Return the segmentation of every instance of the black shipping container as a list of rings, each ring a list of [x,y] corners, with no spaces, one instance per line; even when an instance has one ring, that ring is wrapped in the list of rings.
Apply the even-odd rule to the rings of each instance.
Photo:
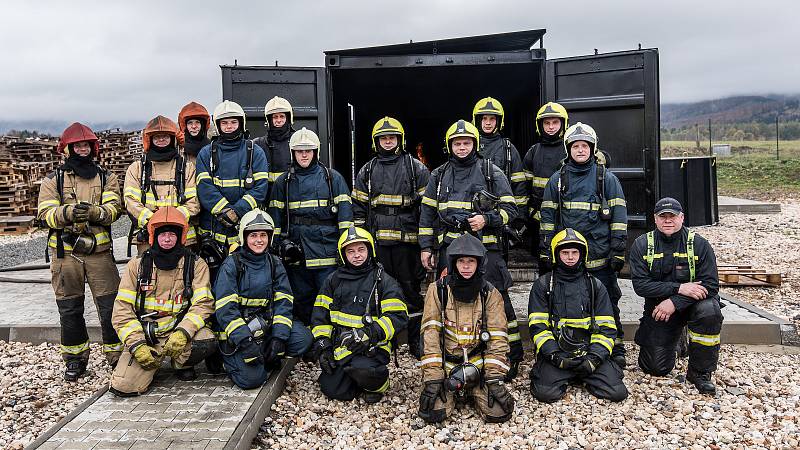
[[[661,160],[661,175],[660,186],[662,196],[671,196],[680,202],[684,209],[685,221],[686,226],[715,225],[719,219],[717,188],[717,177],[716,156],[702,156],[690,157],[667,157]]]

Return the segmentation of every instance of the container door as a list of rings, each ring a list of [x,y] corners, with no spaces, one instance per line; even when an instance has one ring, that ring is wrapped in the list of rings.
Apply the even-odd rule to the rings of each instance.
[[[653,206],[659,195],[659,162],[660,154],[658,53],[656,48],[643,50],[547,60],[545,95],[548,101],[554,101],[563,105],[568,111],[570,124],[584,122],[594,127],[598,135],[598,148],[609,153],[611,157],[611,170],[620,179],[626,198],[629,217],[629,237],[634,237],[653,226],[652,212]]]
[[[325,68],[308,67],[231,66],[221,66],[222,72],[223,99],[235,101],[243,107],[247,116],[247,124],[251,139],[265,134],[264,106],[269,99],[276,95],[287,99],[293,105],[294,119],[294,129],[298,130],[303,127],[313,130],[318,134],[322,146],[321,159],[327,163],[330,159],[330,148],[328,138],[328,129]]]

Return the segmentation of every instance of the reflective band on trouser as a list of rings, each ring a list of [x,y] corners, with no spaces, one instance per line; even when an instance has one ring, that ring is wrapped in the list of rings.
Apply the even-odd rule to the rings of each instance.
[[[389,378],[387,377],[385,382],[377,389],[374,390],[370,390],[364,389],[371,392],[379,393],[383,393],[388,389],[390,385]]]
[[[121,343],[109,344],[103,344],[103,350],[105,353],[120,352],[122,351],[124,347],[122,343],[120,342]]]
[[[89,341],[87,340],[86,342],[76,345],[67,346],[62,344],[60,348],[62,354],[78,355],[89,351]]]
[[[691,342],[706,346],[715,346],[720,345],[721,340],[720,338],[720,334],[709,335],[696,333],[688,329],[688,336],[690,344]]]

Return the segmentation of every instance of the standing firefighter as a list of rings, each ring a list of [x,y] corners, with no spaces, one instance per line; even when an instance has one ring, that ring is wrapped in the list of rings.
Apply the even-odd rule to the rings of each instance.
[[[404,130],[399,121],[390,117],[384,117],[376,122],[372,132],[372,149],[378,154],[365,164],[358,173],[352,195],[355,223],[369,230],[377,242],[377,258],[387,272],[399,282],[409,309],[408,340],[410,353],[419,360],[419,334],[423,302],[419,287],[426,274],[420,262],[418,239],[420,201],[428,182],[430,174],[426,166],[406,152]]]
[[[189,226],[184,214],[174,207],[163,207],[158,210],[147,224],[150,248],[128,263],[114,305],[114,327],[128,350],[122,356],[111,377],[111,391],[118,396],[139,395],[148,389],[165,356],[169,356],[178,378],[186,382],[197,377],[193,366],[217,349],[213,333],[205,324],[213,313],[214,303],[210,288],[209,273],[206,263],[185,247]]]
[[[292,295],[285,269],[277,257],[267,253],[274,230],[273,218],[259,209],[254,209],[244,215],[239,225],[239,248],[227,257],[214,284],[214,293],[217,298],[215,316],[220,328],[220,347],[226,370],[236,385],[244,389],[256,388],[266,381],[272,368],[279,367],[282,356],[302,356],[312,344],[311,332],[299,323],[292,320]]]
[[[111,250],[111,224],[119,218],[122,208],[117,177],[97,165],[95,158],[99,156],[99,140],[90,128],[75,122],[64,131],[59,142],[58,151],[66,155],[65,163],[42,181],[39,195],[37,218],[49,228],[47,260],[51,262],[52,284],[60,316],[61,334],[61,353],[66,363],[65,380],[75,381],[86,371],[89,355],[89,339],[84,317],[85,282],[89,283],[99,316],[106,359],[113,367],[119,358],[122,346],[111,324],[113,305],[120,279]]]
[[[292,106],[286,98],[275,96],[266,103],[264,111],[267,127],[267,131],[265,135],[255,139],[254,143],[265,150],[270,167],[268,179],[271,188],[279,176],[286,171],[291,163],[292,157],[289,147],[289,141],[295,130],[293,129],[294,117]]]
[[[523,168],[522,160],[518,151],[508,138],[501,136],[505,121],[504,108],[498,100],[491,97],[487,97],[478,101],[473,108],[472,123],[478,128],[480,135],[480,143],[478,151],[483,158],[491,161],[496,166],[502,170],[510,184],[518,211],[518,215],[512,227],[504,227],[503,244],[503,253],[507,260],[509,239],[520,242],[519,234],[516,230],[522,229],[525,220],[530,191],[527,178]]]
[[[394,336],[405,328],[408,318],[406,306],[402,299],[402,292],[397,282],[387,273],[376,259],[375,245],[372,237],[366,230],[352,226],[342,234],[338,241],[338,252],[343,264],[326,280],[315,301],[312,318],[312,331],[315,338],[313,356],[319,361],[322,372],[319,378],[320,387],[323,394],[330,398],[348,401],[361,394],[366,403],[378,403],[389,386],[389,371],[387,366],[392,349]]]
[[[596,152],[597,138],[594,128],[579,122],[566,130],[565,143],[570,155],[561,169],[551,176],[545,187],[541,213],[541,234],[540,255],[548,254],[554,234],[570,227],[587,238],[588,250],[586,269],[604,285],[612,301],[617,332],[612,358],[620,367],[625,368],[625,349],[622,342],[623,332],[618,305],[621,293],[617,280],[617,272],[623,267],[627,235],[627,213],[625,197],[619,180],[600,163]],[[540,264],[550,264],[540,259]]]
[[[275,246],[287,270],[294,295],[294,319],[309,325],[315,299],[326,278],[337,269],[337,239],[341,230],[347,230],[352,224],[352,205],[348,188],[344,179],[338,172],[325,166],[319,159],[319,139],[313,131],[303,128],[292,135],[290,142],[292,162],[287,171],[278,177],[271,193],[270,214],[276,225],[275,233],[277,237]]]
[[[210,116],[206,108],[201,104],[194,102],[190,102],[181,109],[178,118],[178,124],[180,128],[179,142],[183,149],[183,156],[195,166],[197,157],[200,150],[211,142],[208,137],[209,130],[211,123]]]
[[[684,218],[681,205],[677,200],[667,197],[658,201],[654,208],[656,229],[638,237],[631,248],[629,261],[632,281],[636,294],[645,298],[644,312],[634,340],[640,347],[638,363],[644,372],[656,376],[665,376],[673,369],[676,358],[676,350],[683,328],[688,325],[688,352],[689,360],[686,379],[694,384],[701,393],[714,395],[716,391],[711,374],[716,370],[719,357],[720,335],[723,319],[720,308],[719,284],[715,253],[707,240],[683,226]]]
[[[200,253],[208,262],[213,276],[227,253],[228,247],[238,240],[236,226],[243,215],[265,201],[267,189],[268,164],[262,149],[247,139],[246,117],[241,105],[227,100],[219,104],[214,111],[215,126],[219,134],[212,142],[201,150],[197,159],[197,188],[202,209],[199,216],[200,236]]]
[[[570,382],[584,382],[592,396],[620,402],[627,398],[628,392],[622,381],[623,372],[609,357],[613,347],[617,329],[613,314],[613,308],[605,287],[595,278],[586,271],[585,264],[589,250],[586,239],[579,233],[569,228],[560,232],[552,239],[551,254],[554,270],[539,277],[532,286],[528,305],[530,334],[536,349],[537,357],[531,372],[531,389],[534,397],[541,402],[555,402],[563,397]]]
[[[464,233],[472,234],[480,239],[488,251],[486,258],[486,278],[503,296],[509,332],[511,369],[508,373],[509,379],[514,379],[524,355],[515,313],[507,291],[512,286],[512,280],[501,252],[500,239],[504,227],[517,216],[513,196],[507,179],[500,169],[477,153],[479,134],[475,126],[465,120],[459,120],[448,129],[445,142],[450,155],[448,161],[433,171],[422,200],[419,234],[422,264],[429,270],[434,270],[433,251],[438,247],[437,274],[448,266],[447,249],[451,242]]]
[[[132,221],[129,236],[129,246],[135,242],[141,254],[148,246],[147,223],[157,209],[168,206],[176,207],[188,220],[199,213],[200,208],[195,181],[195,165],[178,152],[178,126],[167,117],[157,116],[149,121],[143,131],[143,154],[139,161],[135,161],[128,167],[125,178],[123,195],[125,199],[125,207]],[[196,241],[196,229],[190,225],[186,245],[193,245]]]
[[[564,137],[565,131],[568,126],[568,113],[562,105],[552,102],[548,102],[539,109],[536,116],[536,131],[539,137],[539,142],[533,145],[526,154],[523,161],[523,165],[530,184],[530,194],[528,206],[531,222],[532,253],[542,260],[539,271],[541,275],[548,271],[550,266],[550,254],[543,254],[539,257],[539,223],[541,219],[541,206],[545,187],[551,176],[558,171],[567,156],[564,144]]]
[[[424,387],[420,397],[419,416],[428,423],[440,423],[453,412],[456,399],[472,398],[479,415],[487,422],[504,422],[510,419],[514,411],[515,401],[503,382],[509,367],[506,357],[509,347],[504,302],[498,290],[485,280],[487,253],[480,240],[468,234],[457,238],[451,243],[448,254],[448,275],[429,286],[425,299],[423,319],[423,356],[421,361]]]

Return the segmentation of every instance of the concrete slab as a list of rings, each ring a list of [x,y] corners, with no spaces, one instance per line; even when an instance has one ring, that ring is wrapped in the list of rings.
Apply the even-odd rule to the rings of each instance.
[[[777,203],[770,203],[720,195],[718,198],[718,203],[719,213],[735,213],[758,214],[777,214],[781,212],[781,205]]]

